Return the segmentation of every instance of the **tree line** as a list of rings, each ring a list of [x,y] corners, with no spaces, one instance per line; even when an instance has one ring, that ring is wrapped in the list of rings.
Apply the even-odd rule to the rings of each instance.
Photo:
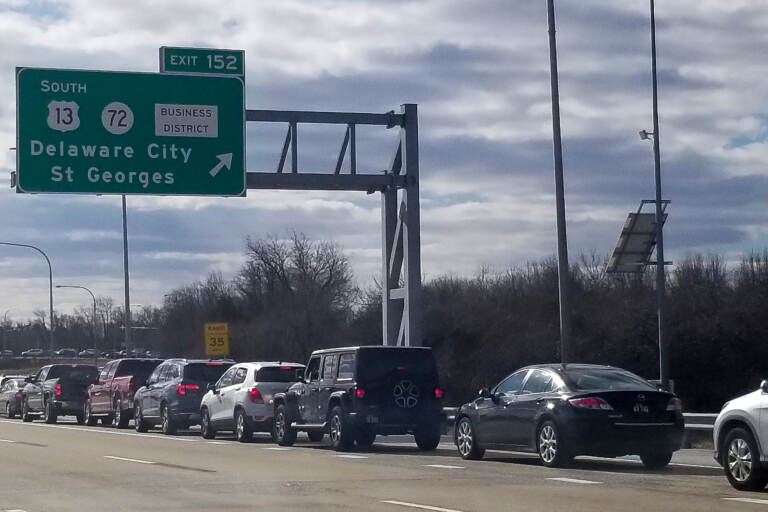
[[[381,343],[381,294],[378,284],[362,289],[356,285],[348,258],[338,245],[293,232],[288,238],[246,239],[246,261],[233,279],[224,279],[219,273],[170,291],[159,308],[143,308],[133,323],[146,329],[140,334],[134,333],[134,341],[167,356],[203,356],[203,325],[207,322],[229,322],[231,356],[237,360],[279,360],[304,362],[314,348]],[[500,271],[483,268],[474,277],[441,276],[423,283],[423,343],[435,352],[448,403],[455,404],[472,398],[480,387],[492,385],[517,368],[529,364],[559,361],[559,334],[557,262],[553,257]],[[768,322],[764,313],[768,298],[768,251],[748,254],[729,266],[719,254],[693,255],[678,262],[668,277],[669,324],[671,374],[686,411],[718,411],[726,400],[757,387],[762,378],[768,378]],[[658,377],[657,319],[653,269],[639,274],[605,274],[605,257],[583,256],[570,270],[574,361],[616,365],[653,380]],[[90,346],[92,309],[84,307],[73,314],[57,316],[57,346]],[[123,311],[108,298],[100,298],[97,309],[97,344],[101,347],[121,346]],[[25,324],[3,324],[4,339],[16,348],[45,345],[44,313]]]

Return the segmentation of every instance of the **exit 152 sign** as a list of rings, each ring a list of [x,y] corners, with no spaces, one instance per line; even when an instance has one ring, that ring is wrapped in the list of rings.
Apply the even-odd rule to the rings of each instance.
[[[240,196],[245,194],[245,119],[243,83],[239,77],[25,68],[17,68],[17,191],[33,193],[67,193]]]
[[[207,74],[214,74],[238,76],[244,79],[245,71],[244,50],[209,49],[199,48],[169,47],[162,46],[160,50],[160,73]]]

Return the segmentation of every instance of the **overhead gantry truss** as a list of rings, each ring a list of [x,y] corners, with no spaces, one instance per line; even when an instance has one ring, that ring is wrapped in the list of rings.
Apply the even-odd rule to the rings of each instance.
[[[400,113],[369,113],[251,110],[246,110],[246,121],[286,123],[287,129],[277,167],[274,172],[246,172],[247,189],[321,190],[342,190],[381,193],[382,233],[382,331],[384,345],[421,346],[421,284],[418,127],[417,104],[403,104]],[[301,173],[299,168],[298,139],[298,124],[341,124],[347,126],[335,168],[325,173]],[[358,174],[357,167],[356,125],[377,125],[401,130],[390,166],[381,174]],[[348,154],[349,174],[342,173],[343,162]],[[290,172],[284,171],[290,150]]]

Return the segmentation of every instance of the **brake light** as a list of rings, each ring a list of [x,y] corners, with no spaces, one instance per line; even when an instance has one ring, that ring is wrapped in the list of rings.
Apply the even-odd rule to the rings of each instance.
[[[61,394],[61,385],[60,383],[56,383],[55,386],[54,393],[56,396],[60,396]]]
[[[256,403],[264,403],[263,397],[262,396],[258,388],[254,387],[249,390],[249,394],[248,395],[251,402]]]
[[[205,364],[208,366],[220,366],[224,363],[218,362],[209,362]]]
[[[362,398],[364,397],[366,393],[364,389],[362,388],[356,388],[355,391],[355,396],[358,398]]]
[[[670,399],[666,408],[667,411],[682,411],[682,402],[679,398],[675,397],[674,397]]]
[[[198,385],[194,384],[188,384],[182,383],[177,386],[177,392],[178,394],[183,396],[187,394],[187,390],[198,390],[200,389]]]
[[[434,392],[435,398],[440,399],[442,399],[444,395],[444,390],[443,390],[439,388],[435,388]]]
[[[21,393],[17,393],[13,396],[18,399],[22,398],[22,394]]]
[[[290,370],[294,368],[290,366],[289,366],[281,366],[280,369],[283,370]]]
[[[568,401],[572,406],[580,408],[596,410],[613,410],[612,406],[603,399],[598,397],[586,397],[584,398],[576,398],[568,400]]]

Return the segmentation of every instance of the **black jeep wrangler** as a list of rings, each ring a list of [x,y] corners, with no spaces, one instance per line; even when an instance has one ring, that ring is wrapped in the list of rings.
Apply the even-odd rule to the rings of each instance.
[[[431,349],[418,347],[363,346],[320,350],[313,352],[307,365],[303,381],[293,385],[286,392],[274,395],[274,438],[280,445],[287,446],[295,442],[298,431],[306,431],[312,441],[320,441],[328,432],[332,447],[339,451],[350,449],[354,443],[363,448],[372,446],[376,435],[391,435],[414,434],[417,446],[423,450],[434,450],[438,445],[445,423],[441,400],[444,393],[439,385],[435,362]]]

